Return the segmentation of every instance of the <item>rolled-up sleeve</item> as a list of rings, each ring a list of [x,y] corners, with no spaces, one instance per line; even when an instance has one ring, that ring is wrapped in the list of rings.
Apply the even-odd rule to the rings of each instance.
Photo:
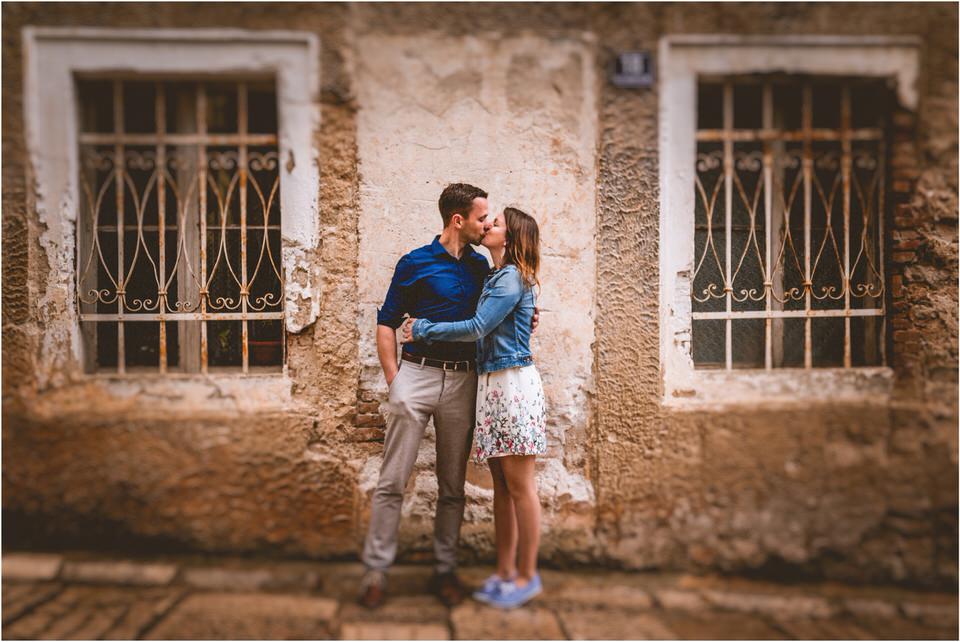
[[[377,318],[377,324],[387,326],[397,330],[402,323],[404,314],[409,312],[409,290],[414,279],[414,272],[415,266],[408,256],[404,256],[398,262],[395,268],[391,283],[382,306],[378,309]]]

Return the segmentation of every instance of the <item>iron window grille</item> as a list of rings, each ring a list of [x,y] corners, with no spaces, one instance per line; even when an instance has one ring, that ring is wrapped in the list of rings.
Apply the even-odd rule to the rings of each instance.
[[[698,85],[694,277],[692,286],[693,356],[697,369],[853,367],[885,365],[884,212],[888,90],[882,81],[861,79],[766,75],[745,77],[701,78]]]
[[[276,91],[272,80],[246,79],[231,81],[118,79],[77,79],[81,128],[79,140],[81,202],[76,251],[76,287],[86,372],[140,372],[279,371],[284,363],[284,284],[281,253]]]

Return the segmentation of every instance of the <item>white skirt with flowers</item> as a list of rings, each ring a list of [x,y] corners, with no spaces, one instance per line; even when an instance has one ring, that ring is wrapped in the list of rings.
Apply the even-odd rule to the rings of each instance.
[[[474,459],[478,464],[489,458],[511,455],[543,455],[546,451],[545,403],[541,379],[534,365],[509,368],[479,375],[476,414],[477,422],[474,438]]]

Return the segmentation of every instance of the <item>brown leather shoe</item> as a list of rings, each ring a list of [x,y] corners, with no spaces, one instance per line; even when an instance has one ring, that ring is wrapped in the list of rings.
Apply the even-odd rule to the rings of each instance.
[[[376,609],[384,603],[386,595],[386,576],[382,571],[368,570],[361,581],[361,593],[358,599],[358,603],[362,606],[369,609]]]
[[[430,592],[436,595],[445,606],[450,607],[456,606],[464,601],[467,595],[467,591],[460,581],[458,577],[454,572],[440,573],[435,572],[430,580],[429,586]]]

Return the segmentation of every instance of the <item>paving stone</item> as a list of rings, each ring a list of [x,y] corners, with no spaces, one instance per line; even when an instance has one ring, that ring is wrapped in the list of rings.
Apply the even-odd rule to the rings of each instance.
[[[699,594],[690,591],[686,591],[670,589],[662,589],[654,592],[655,599],[664,609],[684,611],[702,611],[708,608],[707,604]]]
[[[450,616],[453,634],[456,639],[561,639],[565,637],[556,617],[552,611],[536,604],[536,602],[519,609],[505,611],[473,602],[467,602],[453,609]]]
[[[58,640],[65,639],[72,633],[79,629],[90,620],[94,613],[91,605],[87,604],[82,601],[78,601],[71,606],[70,610],[56,618],[37,636],[38,639],[47,640]]]
[[[92,640],[99,639],[129,610],[129,605],[119,604],[98,607],[81,626],[77,627],[63,636],[64,639],[79,640]]]
[[[246,565],[235,567],[199,566],[187,566],[182,571],[181,576],[185,583],[202,588],[223,591],[313,591],[322,587],[322,565],[316,564],[279,562],[266,565]]]
[[[62,590],[62,586],[58,584],[42,583],[44,584],[29,584],[13,587],[19,590],[8,597],[8,587],[4,584],[3,593],[3,624],[5,625],[46,601],[53,598]]]
[[[133,600],[122,615],[101,637],[108,640],[127,640],[141,637],[155,622],[165,614],[182,598],[185,593],[184,589],[141,589],[132,596]]]
[[[779,616],[808,617],[814,617],[825,618],[834,615],[836,610],[826,599],[814,596],[753,594],[715,590],[705,590],[700,593],[709,603],[718,608],[749,613],[760,613]]]
[[[340,631],[340,639],[349,640],[450,640],[450,630],[446,624],[426,623],[380,622],[352,622],[343,624]]]
[[[447,625],[449,611],[437,598],[431,595],[417,595],[415,596],[389,596],[383,605],[374,611],[365,608],[351,601],[342,604],[339,614],[339,620],[344,623],[351,622],[367,622],[374,618],[379,622],[402,622],[437,623]]]
[[[957,640],[957,629],[940,629],[906,618],[900,617],[898,618],[872,618],[856,621],[859,625],[872,633],[875,639],[894,640],[917,640],[934,639]]]
[[[569,604],[587,607],[608,608],[623,608],[644,609],[653,607],[653,600],[648,592],[642,589],[630,586],[614,585],[605,587],[599,586],[565,584],[555,588],[546,586],[541,600],[549,604]]]
[[[852,622],[842,619],[803,618],[774,618],[773,624],[791,637],[798,639],[836,640],[867,640],[875,638],[870,631]]]
[[[57,593],[50,599],[38,605],[32,610],[3,627],[3,637],[9,639],[35,639],[56,622],[72,611],[80,598],[82,591],[76,587],[70,587]]]
[[[177,568],[174,564],[142,563],[127,561],[66,561],[63,566],[61,576],[64,581],[121,584],[144,586],[154,585],[161,586],[169,584],[174,578],[177,572]]]
[[[4,581],[16,580],[27,581],[39,581],[55,579],[61,568],[63,557],[59,555],[30,553],[7,553],[2,556],[2,576]]]
[[[694,613],[686,612],[668,612],[659,616],[663,623],[677,635],[679,639],[706,640],[712,639],[731,640],[757,640],[782,639],[784,635],[757,616],[739,613],[707,612]]]
[[[939,628],[958,628],[958,605],[955,597],[951,602],[939,602],[933,597],[928,601],[923,602],[915,601],[902,602],[901,609],[906,616],[920,621],[927,625]]]
[[[11,604],[15,604],[36,589],[37,585],[35,582],[18,583],[8,582],[3,582],[3,606],[6,610]]]
[[[558,615],[569,638],[575,640],[620,640],[629,639],[642,640],[675,639],[677,635],[665,625],[656,615],[649,613],[639,613],[633,610],[619,609],[604,610],[596,609],[569,609],[558,611]]]
[[[898,609],[896,604],[889,601],[871,598],[848,598],[843,601],[843,606],[846,611],[855,617],[894,618],[898,616]]]
[[[286,595],[264,594],[208,593],[189,595],[147,633],[146,639],[331,639],[330,623],[336,613],[338,605],[336,601],[326,598]]]
[[[14,583],[4,582],[2,586],[2,598],[4,603],[8,605],[25,596],[35,589],[37,585],[36,583]]]

